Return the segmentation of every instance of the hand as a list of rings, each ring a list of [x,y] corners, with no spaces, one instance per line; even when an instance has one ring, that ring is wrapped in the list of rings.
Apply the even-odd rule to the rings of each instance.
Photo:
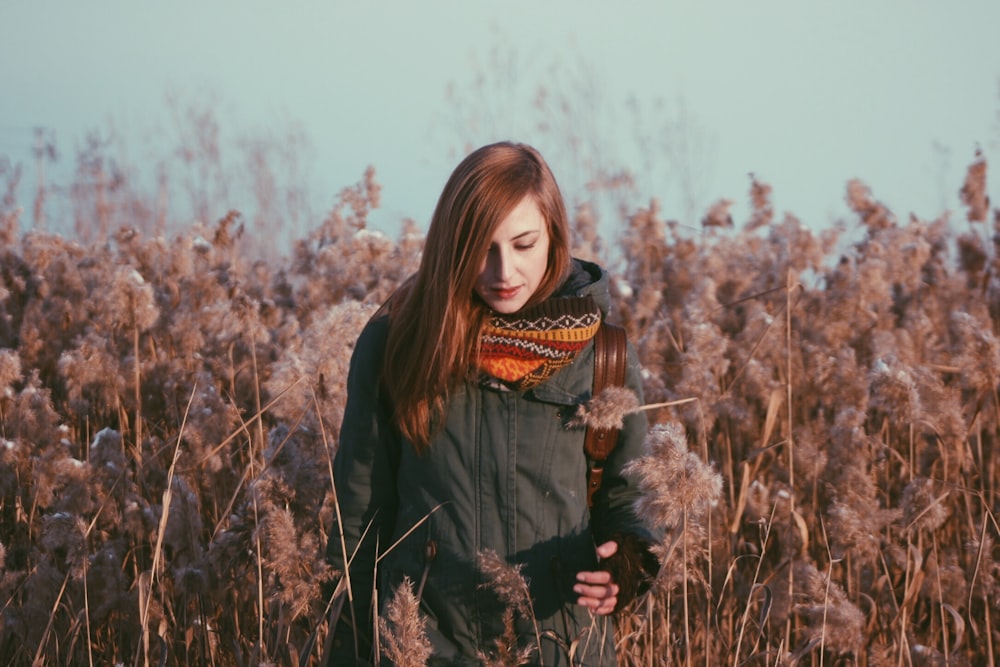
[[[580,596],[576,603],[589,609],[593,613],[599,615],[608,615],[612,613],[617,605],[618,585],[613,582],[610,573],[605,571],[581,571],[576,574],[577,583],[572,590]],[[608,541],[597,547],[597,554],[600,560],[608,558],[617,553],[618,545],[613,541]]]

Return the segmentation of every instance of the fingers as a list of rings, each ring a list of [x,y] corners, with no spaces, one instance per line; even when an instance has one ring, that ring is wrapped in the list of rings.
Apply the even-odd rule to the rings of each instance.
[[[612,575],[606,571],[582,571],[577,573],[576,577],[577,581],[584,584],[607,585],[612,583]]]
[[[618,546],[615,541],[607,541],[596,548],[598,558],[603,559],[609,558],[617,552]]]
[[[617,584],[610,584],[605,586],[593,585],[576,584],[573,591],[580,595],[580,599],[595,600],[602,600],[616,597],[619,590]]]
[[[577,600],[577,604],[587,608],[597,615],[607,615],[612,613],[617,605],[618,585],[613,582],[611,573],[605,571],[581,571],[576,574],[577,583],[574,587],[574,592],[580,596]],[[598,558],[602,560],[609,558],[617,552],[619,546],[613,541],[607,541],[596,548]]]
[[[595,585],[579,583],[574,586],[574,591],[580,596],[577,600],[577,604],[589,609],[594,613],[600,615],[606,615],[613,612],[617,604],[618,585],[611,583],[604,585]]]
[[[594,615],[601,616],[606,616],[614,613],[617,603],[617,598],[611,597],[594,604],[582,605],[589,609]]]
[[[595,615],[607,616],[613,613],[617,605],[617,597],[610,597],[612,598],[607,598],[596,608],[592,610]]]

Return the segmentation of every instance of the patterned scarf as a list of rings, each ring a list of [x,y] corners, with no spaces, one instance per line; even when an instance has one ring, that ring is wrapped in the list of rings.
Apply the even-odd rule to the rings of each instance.
[[[560,369],[571,363],[596,333],[601,321],[601,312],[591,297],[565,297],[550,299],[511,315],[494,315],[485,326],[480,342],[480,369],[489,376],[500,380],[515,390],[529,389],[545,381]]]

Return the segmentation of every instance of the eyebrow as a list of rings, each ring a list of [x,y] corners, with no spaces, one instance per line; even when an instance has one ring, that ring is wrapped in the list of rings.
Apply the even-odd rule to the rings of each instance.
[[[540,234],[542,230],[539,227],[538,229],[528,230],[521,233],[510,239],[510,241],[515,241],[520,240],[532,234]]]
[[[541,234],[544,228],[540,227],[536,229],[528,230],[524,231],[509,239],[507,242],[511,243],[515,243],[518,241],[525,240],[525,238],[533,234]],[[496,247],[497,243],[492,241],[489,247]]]

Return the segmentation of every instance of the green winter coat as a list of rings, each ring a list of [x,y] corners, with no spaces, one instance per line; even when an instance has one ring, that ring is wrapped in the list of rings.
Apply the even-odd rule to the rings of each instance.
[[[591,396],[594,360],[593,343],[584,348],[574,361],[540,385],[520,393],[469,381],[452,392],[444,424],[424,454],[418,456],[393,425],[390,407],[378,381],[389,323],[385,315],[371,320],[357,340],[348,380],[348,398],[333,469],[347,554],[356,553],[350,566],[354,612],[364,635],[370,637],[373,555],[395,545],[378,563],[378,593],[381,604],[406,576],[420,589],[421,609],[434,650],[430,665],[479,665],[478,651],[491,653],[503,628],[503,606],[476,568],[477,553],[491,549],[512,564],[521,564],[530,588],[534,613],[542,636],[542,662],[549,667],[573,664],[615,666],[613,627],[608,617],[594,617],[576,603],[572,587],[577,571],[598,569],[595,547],[617,531],[650,537],[650,532],[632,512],[638,490],[620,472],[626,462],[641,455],[648,424],[643,412],[626,417],[617,448],[606,463],[603,481],[592,511],[588,510],[583,429],[566,427],[577,406]],[[594,264],[574,260],[572,273],[557,295],[593,296],[605,316],[610,303],[607,274]],[[355,665],[348,603],[334,637],[333,665]],[[626,385],[642,397],[636,353],[629,347]],[[336,525],[331,533],[327,557],[338,570],[345,566]],[[536,642],[532,621],[517,616],[517,630],[523,644]],[[565,648],[575,647],[571,664]],[[362,647],[365,665],[371,648]]]

